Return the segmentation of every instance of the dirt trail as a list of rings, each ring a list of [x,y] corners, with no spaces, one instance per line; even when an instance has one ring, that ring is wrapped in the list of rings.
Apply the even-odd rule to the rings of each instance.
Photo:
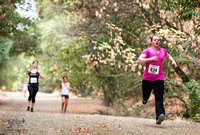
[[[104,109],[108,109],[108,107],[103,106],[101,101],[97,99],[87,98],[79,98],[76,96],[74,96],[71,94],[72,95],[69,100],[68,113],[72,113],[85,114],[99,114],[99,110]],[[36,101],[35,106],[34,108],[35,112],[56,113],[59,113],[61,109],[61,99],[58,93],[49,94],[38,92],[36,97]],[[27,107],[28,92],[26,97],[25,97],[19,92],[7,92],[5,93],[1,93],[3,100],[2,98],[2,102],[4,102],[0,107],[2,110],[15,111],[25,111]]]
[[[101,105],[101,100],[94,99],[78,98],[74,96],[70,97],[70,101],[68,110],[67,114],[60,114],[60,97],[56,94],[50,94],[38,93],[36,99],[35,112],[31,113],[26,111],[27,103],[27,98],[23,97],[20,93],[12,93],[0,93],[0,135],[8,135],[10,134],[15,135],[19,134],[28,135],[56,135],[60,134],[67,135],[81,134],[104,135],[102,134],[111,135],[125,135],[123,134],[132,135],[167,135],[171,134],[176,135],[198,135],[200,132],[200,124],[198,123],[183,121],[180,120],[172,121],[165,120],[161,125],[155,125],[155,119],[149,119],[130,117],[124,117],[106,116],[98,114],[100,109],[108,109]]]

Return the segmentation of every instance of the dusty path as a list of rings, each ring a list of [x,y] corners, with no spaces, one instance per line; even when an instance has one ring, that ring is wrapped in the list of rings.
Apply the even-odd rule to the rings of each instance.
[[[68,112],[68,113],[89,114],[98,114],[100,109],[105,109],[108,107],[103,106],[100,100],[87,98],[79,98],[75,96],[71,96],[69,101]],[[35,113],[36,112],[55,113],[59,113],[61,109],[61,99],[58,93],[51,94],[47,94],[38,92],[36,98],[35,108],[34,106]],[[19,92],[7,92],[5,93],[1,93],[0,95],[2,95],[2,102],[4,102],[0,107],[1,110],[16,111],[25,111],[27,107],[28,92],[26,97],[25,97]]]
[[[35,107],[35,112],[33,113],[25,111],[27,104],[27,98],[25,98],[18,93],[0,93],[0,135],[16,135],[20,134],[27,135],[62,135],[85,134],[104,135],[102,134],[111,135],[125,135],[123,134],[132,135],[172,135],[198,135],[200,132],[200,124],[183,121],[164,121],[161,126],[155,125],[155,120],[151,119],[147,119],[130,117],[120,117],[110,116],[98,115],[98,109],[106,109],[101,105],[101,101],[92,99],[82,99],[75,97],[71,97],[69,106],[67,114],[60,114],[60,97],[55,94],[44,94],[40,93],[37,95],[37,99]]]

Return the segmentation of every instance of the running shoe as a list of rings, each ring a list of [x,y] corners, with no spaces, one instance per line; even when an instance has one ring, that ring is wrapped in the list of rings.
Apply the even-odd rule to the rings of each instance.
[[[31,112],[33,112],[33,108],[31,108]]]
[[[160,114],[157,121],[156,120],[156,124],[160,125],[165,119],[165,118],[164,114]]]
[[[30,109],[29,105],[27,108],[27,111],[31,110]]]

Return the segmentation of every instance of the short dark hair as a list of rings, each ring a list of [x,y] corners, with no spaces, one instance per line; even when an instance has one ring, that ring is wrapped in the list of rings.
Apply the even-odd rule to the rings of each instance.
[[[68,79],[68,77],[66,76],[64,76],[63,79],[65,78]]]
[[[160,36],[156,35],[154,35],[150,37],[151,41],[153,41],[153,37],[158,36],[160,39]]]

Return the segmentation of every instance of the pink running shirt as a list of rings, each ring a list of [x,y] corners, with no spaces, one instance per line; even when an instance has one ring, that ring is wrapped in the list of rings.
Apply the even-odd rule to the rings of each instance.
[[[162,80],[164,81],[163,65],[163,63],[164,59],[167,54],[167,51],[165,49],[161,48],[160,49],[159,55],[153,48],[154,47],[149,47],[151,48],[146,49],[141,53],[144,54],[148,57],[146,58],[150,58],[157,55],[158,59],[157,61],[151,61],[144,63],[146,64],[146,68],[144,73],[143,76],[143,80],[147,80],[151,81]]]

